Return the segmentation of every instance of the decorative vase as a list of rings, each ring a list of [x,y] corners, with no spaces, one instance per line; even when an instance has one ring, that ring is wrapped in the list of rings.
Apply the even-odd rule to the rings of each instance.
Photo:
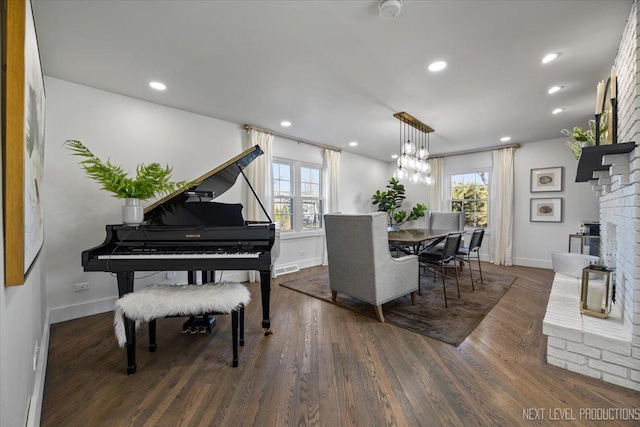
[[[122,208],[122,216],[124,224],[130,226],[137,226],[141,224],[143,220],[143,209],[138,198],[125,198],[125,204]]]

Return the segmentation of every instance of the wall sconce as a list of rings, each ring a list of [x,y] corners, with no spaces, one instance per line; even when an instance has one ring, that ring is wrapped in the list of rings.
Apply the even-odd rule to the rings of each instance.
[[[583,269],[581,287],[580,311],[583,314],[600,318],[607,318],[609,314],[611,301],[610,297],[611,279],[611,274],[613,270],[605,266],[596,265],[592,265]]]

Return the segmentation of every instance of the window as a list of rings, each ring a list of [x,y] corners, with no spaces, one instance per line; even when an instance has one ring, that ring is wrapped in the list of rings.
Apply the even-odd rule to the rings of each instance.
[[[281,224],[281,231],[294,231],[313,230],[322,228],[321,167],[305,165],[295,161],[274,160],[273,168],[274,220]]]
[[[479,171],[477,172],[463,173],[451,175],[451,210],[455,212],[465,211],[465,227],[482,227],[486,228],[488,225],[489,177],[489,171]]]
[[[281,224],[281,230],[292,230],[293,200],[292,182],[293,184],[292,165],[283,163],[277,163],[273,162],[273,186],[274,206],[273,210],[274,214],[274,221]]]

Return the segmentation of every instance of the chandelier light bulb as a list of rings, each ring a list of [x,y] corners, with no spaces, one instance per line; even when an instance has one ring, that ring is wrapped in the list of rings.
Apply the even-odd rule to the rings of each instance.
[[[409,155],[405,154],[403,154],[399,159],[399,165],[404,168],[409,168],[411,160],[411,158]]]
[[[419,149],[417,155],[419,159],[424,160],[428,158],[429,154],[428,150],[424,147],[423,147]]]
[[[426,174],[427,174],[431,171],[431,167],[429,163],[423,160],[422,159],[419,163],[419,165],[418,169],[421,173]]]
[[[403,150],[406,154],[411,155],[415,153],[416,149],[416,145],[412,142],[410,140],[406,140],[408,141],[404,144],[404,150]]]
[[[394,171],[393,176],[395,178],[398,180],[402,180],[407,178],[408,174],[407,170],[401,167],[399,167]]]
[[[416,170],[414,173],[413,172],[409,178],[409,180],[412,184],[416,184],[420,182],[421,180],[421,176]]]
[[[434,185],[435,184],[435,180],[431,176],[427,176],[425,180],[425,183],[430,186]]]

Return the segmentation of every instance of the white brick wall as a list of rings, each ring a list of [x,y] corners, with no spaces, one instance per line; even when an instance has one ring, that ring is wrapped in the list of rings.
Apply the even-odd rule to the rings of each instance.
[[[615,155],[604,163],[612,165],[608,171],[599,172],[589,183],[600,197],[601,257],[607,265],[615,266],[616,302],[608,319],[600,319],[579,314],[579,279],[556,274],[543,325],[543,332],[547,337],[547,362],[556,366],[622,386],[640,391],[640,147],[625,156]],[[618,77],[618,143],[635,141],[640,146],[640,76],[636,67],[640,59],[640,40],[637,27],[638,19],[638,0],[635,0],[625,29],[614,64]]]

